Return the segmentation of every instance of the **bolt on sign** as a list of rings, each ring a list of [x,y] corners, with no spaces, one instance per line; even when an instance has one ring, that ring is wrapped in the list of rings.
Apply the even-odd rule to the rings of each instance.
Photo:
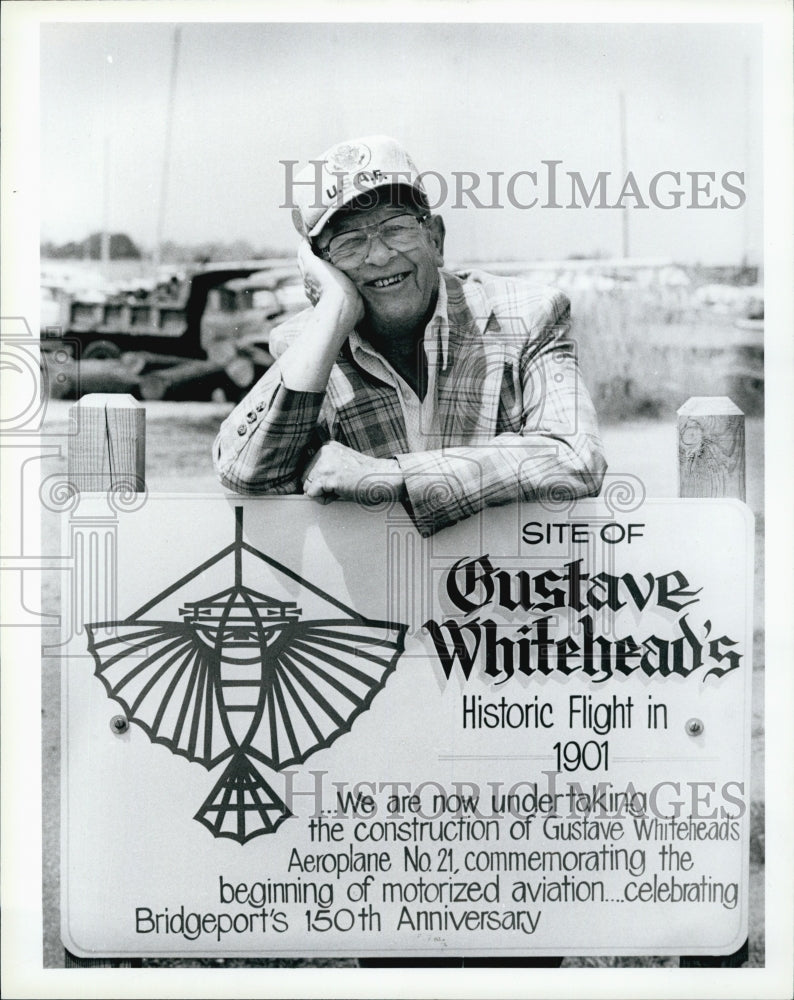
[[[105,498],[86,495],[65,521],[64,544],[73,572],[63,620],[64,806],[62,857],[62,937],[67,949],[80,956],[247,956],[728,954],[746,940],[748,919],[752,516],[733,500],[644,501],[618,511],[606,500],[579,501],[554,511],[526,504],[493,509],[422,540],[400,507],[367,510],[341,503],[323,507],[301,498],[155,497],[109,518]]]

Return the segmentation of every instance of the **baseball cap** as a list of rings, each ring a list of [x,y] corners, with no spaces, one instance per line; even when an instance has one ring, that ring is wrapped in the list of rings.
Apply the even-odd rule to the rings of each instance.
[[[351,201],[379,187],[398,184],[410,187],[419,195],[421,204],[427,204],[427,197],[414,161],[396,139],[387,136],[376,135],[348,140],[335,144],[297,173],[293,181],[292,200],[294,206],[292,216],[296,229],[304,236],[310,238],[318,235],[334,213]]]

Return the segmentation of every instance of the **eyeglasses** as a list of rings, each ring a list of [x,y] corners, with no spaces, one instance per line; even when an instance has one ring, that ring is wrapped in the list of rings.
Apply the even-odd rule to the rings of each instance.
[[[318,255],[341,269],[353,269],[362,264],[368,256],[371,240],[376,235],[385,246],[392,250],[401,251],[411,249],[419,245],[421,229],[429,216],[418,217],[410,214],[404,214],[386,220],[380,223],[345,232],[333,237],[326,248],[317,248]]]

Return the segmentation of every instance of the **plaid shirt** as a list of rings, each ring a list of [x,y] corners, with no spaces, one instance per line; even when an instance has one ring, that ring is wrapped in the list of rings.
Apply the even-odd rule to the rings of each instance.
[[[397,460],[404,477],[408,509],[420,533],[427,535],[487,507],[512,501],[597,495],[606,467],[593,404],[579,374],[573,344],[568,338],[569,302],[561,292],[475,271],[457,275],[443,271],[436,310],[426,330],[424,345],[435,393],[432,425],[423,428],[427,450],[409,451],[404,412],[397,389],[358,365],[348,339],[333,368],[325,393],[297,392],[284,387],[277,361],[224,422],[214,444],[214,463],[222,484],[233,491],[250,494],[302,492],[301,471],[323,443],[334,439],[364,454]],[[289,342],[303,330],[309,309],[278,327],[273,341]]]

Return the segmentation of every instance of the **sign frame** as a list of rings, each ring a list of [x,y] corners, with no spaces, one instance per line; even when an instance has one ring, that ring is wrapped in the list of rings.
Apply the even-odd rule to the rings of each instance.
[[[544,515],[548,523],[563,523],[596,526],[596,534],[604,533],[603,525],[618,524],[623,519],[635,524],[643,524],[647,519],[649,506],[662,511],[675,507],[694,512],[697,508],[738,515],[743,523],[743,538],[745,562],[745,620],[746,636],[752,636],[752,575],[753,519],[745,505],[733,500],[670,500],[646,501],[643,506],[627,515],[616,514],[603,500],[578,501],[564,517],[556,517],[532,505],[517,505],[486,512],[484,518],[472,519],[421,543],[431,563],[435,562],[438,569],[431,568],[426,580],[431,581],[423,591],[422,587],[415,588],[413,593],[408,593],[403,585],[396,592],[405,609],[406,593],[411,600],[421,594],[420,602],[428,600],[429,590],[437,597],[442,590],[441,579],[444,575],[443,567],[450,568],[452,558],[459,555],[459,539],[462,533],[468,546],[481,547],[477,550],[485,553],[489,534],[483,526],[484,522],[495,520],[506,526],[508,535],[515,536],[516,531],[522,532],[518,538],[527,538],[526,524],[534,525],[530,533],[534,531]],[[62,877],[63,905],[62,913],[64,942],[71,952],[84,957],[97,957],[104,954],[121,955],[155,955],[160,957],[210,957],[222,954],[227,957],[262,957],[264,953],[287,957],[345,957],[371,954],[401,956],[429,957],[441,954],[451,946],[446,942],[423,947],[392,945],[385,947],[380,940],[369,948],[359,942],[351,948],[334,945],[326,948],[316,935],[306,947],[280,946],[263,952],[261,946],[237,948],[231,947],[225,941],[223,949],[211,947],[206,950],[186,949],[183,942],[173,947],[159,945],[154,952],[140,946],[119,947],[118,941],[103,948],[86,947],[73,932],[70,916],[74,906],[74,894],[70,889],[70,879],[68,869]],[[679,954],[685,951],[692,954],[730,954],[738,949],[747,936],[748,901],[746,891],[749,878],[749,831],[745,831],[742,844],[741,883],[741,917],[735,938],[721,945],[712,940],[698,946],[692,945],[690,941],[677,940],[667,944],[617,945],[611,940],[600,945],[576,943],[570,946],[561,946],[557,938],[553,946],[527,947],[510,946],[498,948],[494,954],[504,956],[529,954],[622,955]],[[418,535],[400,509],[395,512],[377,513],[373,516],[346,505],[334,505],[330,508],[319,509],[327,522],[341,524],[343,528],[341,537],[349,542],[354,536],[350,525],[357,520],[365,527],[362,533],[368,539],[373,532],[366,530],[377,521],[390,533],[391,543],[396,538],[420,540]],[[169,499],[183,506],[187,503],[193,505],[210,500],[224,508],[241,507],[251,508],[261,505],[280,506],[293,524],[301,522],[318,524],[317,507],[309,501],[301,497],[242,499],[235,497],[204,497],[175,495],[171,497],[149,497],[148,501]],[[743,775],[745,782],[749,781],[750,719],[751,643],[748,643],[742,668],[745,673],[745,691],[744,734],[742,744],[744,758]],[[69,811],[70,796],[75,797],[70,775],[70,765],[66,761],[63,774],[64,821],[62,852],[64,863],[68,868],[73,851],[69,832],[74,821]],[[76,660],[67,659],[64,673],[65,687],[63,703],[64,720],[68,734],[75,729],[69,719],[69,705],[75,702],[69,691],[69,676],[81,659],[79,655]],[[456,945],[453,950],[457,953],[484,955],[490,950],[481,941],[469,947]],[[551,545],[552,552],[539,561],[546,565],[561,565],[563,547]],[[78,530],[95,533],[102,519],[92,521],[90,513]],[[119,739],[109,731],[114,719],[110,719],[100,726],[103,737],[111,742]],[[509,559],[509,553],[490,546],[494,561]],[[295,533],[304,551],[311,550],[311,541],[306,539],[300,530]],[[519,554],[513,559],[520,564],[522,547],[526,559],[526,543],[522,541],[513,546]],[[70,544],[74,544],[75,519],[70,517],[67,526],[71,536]],[[420,661],[412,660],[411,649],[406,649],[405,656],[409,669]],[[702,686],[700,681],[693,678],[672,678],[688,684]],[[109,809],[123,809],[122,798],[114,798],[115,805],[108,803]],[[105,712],[110,716],[119,709],[109,700]],[[573,529],[568,529],[568,546],[575,546]],[[310,761],[303,765],[303,770],[315,773]],[[132,726],[132,736],[143,735],[137,726]],[[126,599],[122,609],[119,601],[119,616],[123,615],[128,605]],[[701,721],[694,717],[685,721],[687,726]],[[162,771],[173,770],[170,764],[161,763]],[[749,795],[745,790],[747,805],[747,820],[749,823]],[[386,619],[395,618],[390,607],[389,613],[381,616]],[[224,880],[221,876],[220,896],[223,900]],[[584,545],[584,534],[580,532],[578,545]],[[315,556],[315,565],[324,560],[324,556]],[[98,679],[91,677],[92,682],[96,688],[100,688]],[[162,753],[162,747],[148,747],[158,753]],[[699,734],[690,732],[687,739],[697,738]],[[235,884],[239,886],[246,879],[238,878]],[[162,565],[158,571],[162,579],[164,571]],[[436,674],[440,677],[442,673],[436,664]],[[174,578],[176,570],[170,570],[170,578]],[[377,697],[372,705],[377,708],[379,704]],[[365,726],[368,720],[364,719],[358,727]],[[403,553],[408,552],[411,546],[404,546]],[[101,906],[98,911],[107,920],[107,913],[102,914]],[[67,734],[66,743],[68,747],[71,736]],[[382,596],[389,588],[382,586]],[[191,559],[183,559],[182,564],[186,565]],[[613,543],[606,543],[614,549],[618,547]],[[605,535],[616,535],[614,529]],[[739,546],[738,533],[734,543]],[[84,897],[85,893],[82,889],[78,896]],[[628,538],[628,528],[622,536]],[[210,784],[216,779],[214,771]],[[388,699],[388,693],[380,697]],[[231,886],[233,880],[224,883]],[[79,593],[79,578],[76,585]],[[391,516],[391,527],[387,527]],[[345,576],[343,568],[340,578]],[[130,737],[125,733],[123,740]],[[372,738],[372,728],[368,730]],[[180,766],[186,762],[179,760]],[[146,811],[141,809],[142,817]],[[583,699],[582,708],[586,709]],[[307,581],[301,578],[301,584]],[[152,761],[156,755],[150,755]]]

